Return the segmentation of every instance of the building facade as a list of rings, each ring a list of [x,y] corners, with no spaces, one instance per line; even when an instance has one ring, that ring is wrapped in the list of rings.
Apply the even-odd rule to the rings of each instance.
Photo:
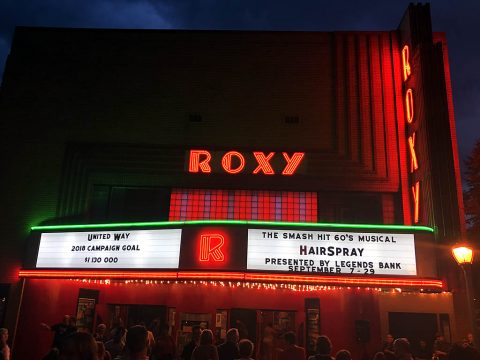
[[[52,325],[68,313],[77,316],[77,326],[90,331],[98,322],[130,324],[155,320],[168,323],[180,349],[196,323],[212,329],[221,340],[230,326],[236,326],[257,344],[257,359],[270,356],[265,327],[274,328],[275,346],[281,346],[280,334],[292,329],[310,352],[316,336],[324,332],[332,338],[335,349],[348,348],[358,356],[380,349],[382,336],[389,332],[417,341],[441,331],[454,340],[467,332],[454,265],[446,248],[465,233],[447,46],[444,34],[432,32],[428,5],[410,5],[397,30],[374,32],[271,32],[56,29],[17,27],[3,78],[0,109],[2,120],[2,194],[3,204],[1,252],[2,320],[14,335],[14,357],[20,359],[47,353],[52,335],[37,326],[41,321]],[[32,347],[26,346],[33,337],[39,341]]]

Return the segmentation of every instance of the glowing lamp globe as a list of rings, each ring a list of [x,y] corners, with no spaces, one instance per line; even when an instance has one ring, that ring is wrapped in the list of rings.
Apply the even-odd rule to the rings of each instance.
[[[459,245],[452,248],[452,253],[455,259],[459,265],[472,264],[473,262],[473,250],[471,247],[464,245]]]

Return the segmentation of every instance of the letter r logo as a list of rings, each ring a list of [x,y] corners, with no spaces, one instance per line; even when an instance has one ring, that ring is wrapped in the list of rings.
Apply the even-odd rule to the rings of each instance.
[[[200,253],[200,261],[209,261],[210,257],[216,262],[224,261],[224,254],[221,249],[224,244],[224,237],[219,234],[201,234]]]

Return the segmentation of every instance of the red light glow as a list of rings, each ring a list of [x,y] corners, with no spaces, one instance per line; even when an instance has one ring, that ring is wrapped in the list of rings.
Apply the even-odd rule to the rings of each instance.
[[[242,171],[245,166],[245,160],[244,156],[240,153],[236,151],[228,151],[222,158],[222,166],[225,171],[231,174],[236,174]],[[232,168],[232,157],[236,157],[239,161],[240,162],[238,166],[236,168]]]
[[[189,165],[189,172],[196,173],[198,173],[201,169],[201,172],[206,173],[211,173],[211,168],[209,164],[209,163],[211,159],[211,155],[208,151],[202,150],[190,150]],[[201,160],[200,161],[200,156],[204,156],[205,157]]]
[[[253,154],[257,161],[259,165],[254,169],[253,174],[257,174],[261,171],[266,175],[274,175],[275,173],[272,167],[269,162],[269,160],[273,157],[275,153],[271,151],[267,157],[264,153],[260,152],[253,152]]]
[[[234,280],[238,280],[243,281],[246,274],[239,272],[178,272],[178,279],[207,279]]]
[[[420,188],[420,184],[418,180],[411,188],[412,192],[412,196],[414,205],[414,223],[418,223],[419,219],[419,204],[420,200],[419,198]]]
[[[225,258],[224,254],[221,249],[225,242],[225,240],[223,236],[219,234],[201,234],[200,255],[200,261],[205,262],[211,259],[216,262],[224,262]],[[211,244],[215,242],[215,246]]]
[[[284,175],[293,175],[300,164],[305,154],[305,153],[301,152],[297,152],[293,154],[291,158],[289,156],[286,152],[282,153],[287,163],[282,173]]]
[[[170,208],[169,221],[205,220],[249,220],[272,221],[311,222],[317,222],[317,194],[313,192],[292,192],[270,191],[228,190],[188,189],[172,189],[170,201]]]
[[[147,272],[133,271],[129,272],[121,271],[97,271],[81,270],[77,271],[73,270],[64,270],[66,271],[58,270],[19,270],[19,277],[32,278],[55,278],[59,279],[64,278],[85,278],[108,279],[141,279],[145,278],[154,279],[176,279],[179,274],[176,272]]]
[[[315,283],[328,284],[364,286],[373,286],[402,287],[418,287],[423,288],[427,287],[440,288],[444,287],[442,280],[418,279],[383,278],[375,277],[367,277],[363,278],[359,277],[339,276],[294,275],[275,274],[245,273],[245,281],[259,281],[293,283]]]
[[[402,50],[402,60],[403,76],[403,80],[406,81],[409,77],[411,73],[411,67],[409,61],[409,49],[408,45],[405,45]]]
[[[409,88],[406,92],[405,97],[405,103],[407,119],[407,123],[411,124],[413,122],[414,112],[413,94],[412,89]]]
[[[415,149],[415,133],[413,133],[413,135],[408,138],[408,142],[410,154],[411,162],[411,167],[410,172],[412,173],[416,170],[418,169],[418,165],[417,160]]]
[[[160,272],[156,271],[148,272],[94,271],[81,271],[33,270],[19,270],[19,277],[30,278],[60,279],[64,278],[71,279],[83,279],[87,278],[96,279],[133,279],[144,280],[149,279],[172,280],[184,280],[188,279],[197,280],[230,280],[252,282],[259,282],[294,284],[332,285],[349,286],[378,286],[392,288],[408,288],[440,290],[444,287],[442,280],[432,279],[410,278],[363,277],[342,276],[301,275],[231,272]]]

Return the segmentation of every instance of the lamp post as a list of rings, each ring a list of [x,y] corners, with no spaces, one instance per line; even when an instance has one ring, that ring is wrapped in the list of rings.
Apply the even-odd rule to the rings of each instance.
[[[452,253],[458,265],[461,267],[464,277],[468,307],[468,315],[470,319],[470,324],[473,337],[474,344],[476,345],[480,344],[480,340],[477,336],[477,328],[476,326],[474,305],[473,290],[471,272],[471,266],[473,263],[473,256],[474,258],[473,248],[465,244],[461,244],[453,247],[452,249]]]

